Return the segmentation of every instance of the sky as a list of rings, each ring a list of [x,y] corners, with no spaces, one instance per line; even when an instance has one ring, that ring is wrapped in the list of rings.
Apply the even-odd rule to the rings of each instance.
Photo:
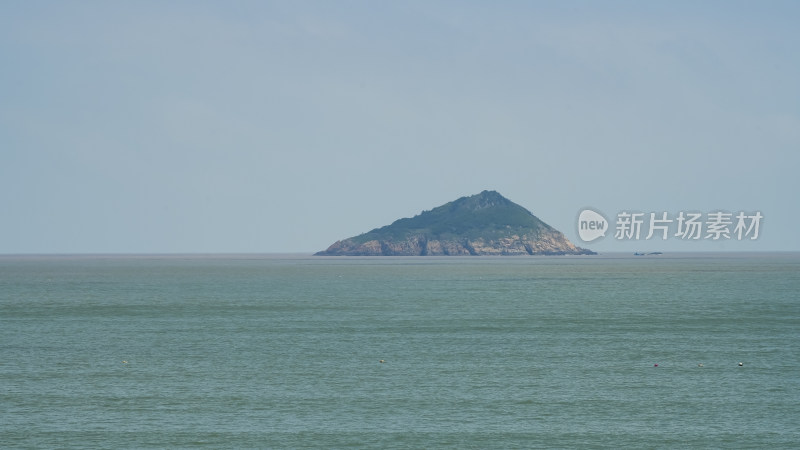
[[[575,244],[599,251],[800,251],[798,194],[800,190],[800,1],[637,1],[447,1],[36,1],[0,3],[0,253],[312,253],[335,242],[485,189],[498,191],[562,232]],[[758,239],[643,239],[615,239],[613,221],[626,211],[666,213],[672,219],[685,210],[707,215],[717,211],[761,213]],[[601,213],[611,224],[606,237],[585,244],[578,237],[577,218],[585,207]]]

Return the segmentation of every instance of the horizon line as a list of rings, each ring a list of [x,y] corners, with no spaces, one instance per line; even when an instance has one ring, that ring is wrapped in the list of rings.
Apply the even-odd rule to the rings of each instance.
[[[244,257],[273,256],[315,256],[315,252],[296,251],[294,252],[62,252],[0,253],[0,257],[4,258],[13,257],[187,257],[191,256],[196,257]],[[678,250],[676,251],[658,251],[661,255],[684,254],[777,254],[800,253],[800,250],[708,250],[694,251]],[[495,257],[503,257],[578,256],[625,255],[634,255],[637,251],[627,251],[596,251],[596,255],[476,255],[462,256],[466,258]],[[388,256],[380,255],[376,256],[341,256],[344,258],[363,257],[384,258]],[[403,255],[397,257],[432,257],[427,255]],[[460,257],[458,255],[440,255],[444,258]],[[640,253],[655,253],[649,251]],[[333,256],[323,255],[329,258]]]

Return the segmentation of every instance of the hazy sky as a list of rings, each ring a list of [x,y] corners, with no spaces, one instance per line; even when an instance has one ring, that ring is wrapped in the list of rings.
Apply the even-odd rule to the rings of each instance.
[[[758,241],[614,240],[612,235],[584,246],[601,251],[658,250],[800,250],[800,175],[800,1],[575,2],[482,1],[419,1],[252,1],[5,1],[0,7],[0,253],[314,252],[336,241],[490,188],[527,208],[579,245],[576,221],[580,209],[589,206],[613,219],[619,211],[667,212],[760,211],[763,217]]]

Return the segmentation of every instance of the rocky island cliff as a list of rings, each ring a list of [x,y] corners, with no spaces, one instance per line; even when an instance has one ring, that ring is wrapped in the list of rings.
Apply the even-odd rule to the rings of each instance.
[[[495,191],[484,191],[479,194],[461,198],[420,214],[412,218],[402,218],[389,225],[346,239],[335,242],[327,249],[314,254],[318,256],[407,256],[470,255],[594,255],[593,251],[575,246],[562,233],[540,220],[525,208],[507,199]]]

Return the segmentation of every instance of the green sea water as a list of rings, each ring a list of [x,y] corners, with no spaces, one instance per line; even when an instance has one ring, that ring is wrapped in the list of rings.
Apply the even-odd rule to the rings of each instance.
[[[338,258],[302,256],[0,256],[0,448],[800,448],[800,254],[684,254],[654,256],[606,255],[576,257],[416,257]]]

